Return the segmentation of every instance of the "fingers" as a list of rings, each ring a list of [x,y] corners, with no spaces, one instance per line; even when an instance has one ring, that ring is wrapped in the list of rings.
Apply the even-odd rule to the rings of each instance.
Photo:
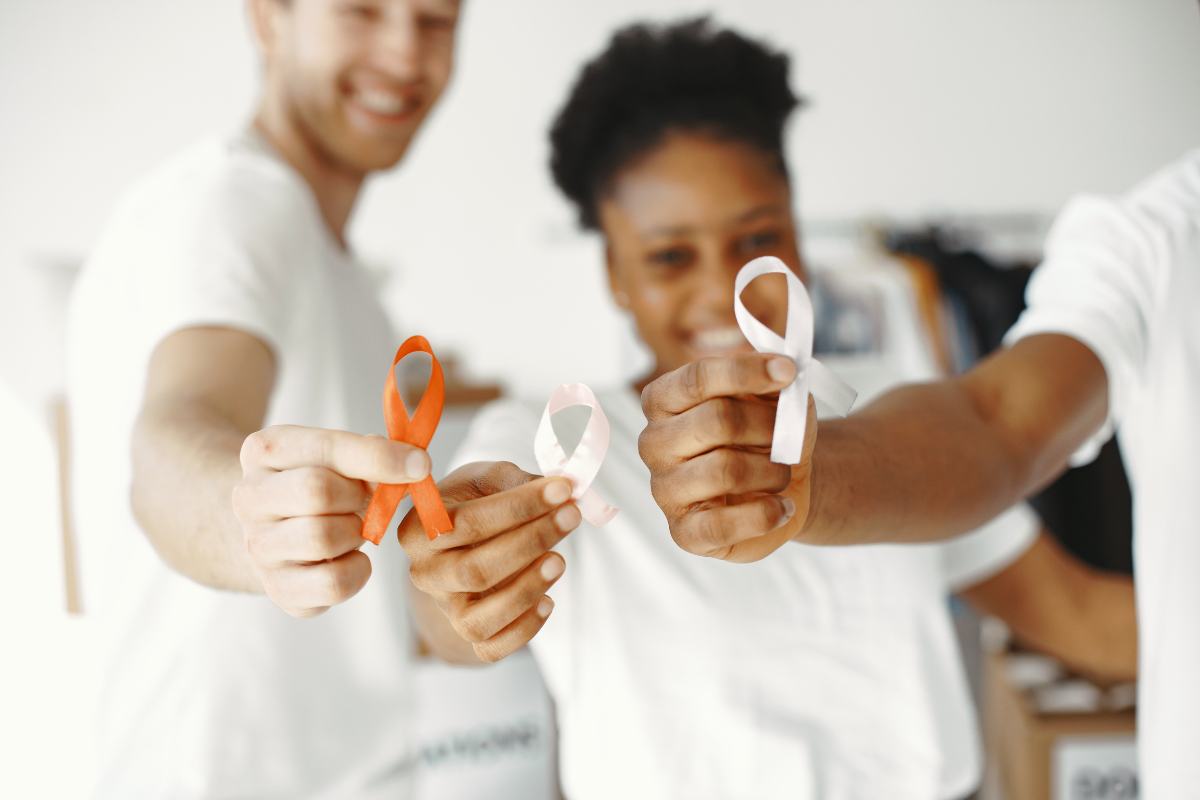
[[[477,645],[495,637],[528,612],[535,608],[546,592],[563,573],[565,566],[563,558],[555,553],[550,553],[527,567],[511,581],[498,590],[479,599],[470,600],[473,595],[465,595],[448,601],[451,608],[449,615],[451,623],[460,636]]]
[[[733,505],[714,505],[698,508],[682,515],[672,527],[672,537],[681,548],[694,554],[731,560],[755,560],[751,559],[729,559],[733,551],[780,528],[792,520],[797,509],[793,500],[777,495],[765,495]],[[768,553],[780,545],[776,544],[761,555]]]
[[[699,359],[659,378],[647,386],[642,394],[642,406],[647,419],[652,422],[667,416],[681,413],[715,397],[765,394],[781,391],[795,378],[795,364],[787,357],[755,353],[721,357]]]
[[[660,503],[684,509],[694,504],[730,495],[783,492],[792,480],[792,466],[770,462],[769,455],[730,449],[717,449],[686,461],[668,475],[652,477],[652,490]]]
[[[655,464],[678,462],[720,447],[750,447],[769,448],[773,437],[776,409],[775,405],[751,398],[718,397],[673,416],[664,417],[658,423],[645,429],[638,445],[645,451],[642,456]]]
[[[422,480],[430,473],[429,456],[419,448],[379,436],[367,436],[341,431],[285,425],[266,428],[247,437],[242,447],[241,458],[244,470],[267,469],[281,471],[309,467],[323,467],[348,478],[380,483],[407,484]]]
[[[438,483],[439,492],[448,503],[460,503],[507,491],[543,477],[525,472],[510,462],[472,462],[459,468]]]
[[[568,479],[557,477],[531,479],[513,488],[461,503],[449,509],[454,526],[453,530],[437,537],[429,544],[434,550],[444,551],[484,542],[503,532],[512,530],[546,515],[571,499],[571,485]],[[402,533],[402,539],[410,534]]]
[[[359,510],[370,495],[363,481],[346,478],[330,469],[319,467],[303,467],[282,472],[267,472],[249,476],[239,485],[234,498],[235,507],[243,521],[265,521],[309,515],[349,514]]]
[[[362,547],[365,541],[361,535],[362,519],[354,513],[340,515],[295,517],[255,529],[246,537],[252,559],[258,564],[273,565],[318,562],[337,558]]]
[[[446,554],[428,576],[444,591],[453,592],[483,592],[495,587],[547,552],[580,524],[581,516],[575,505],[566,505],[551,514],[498,536],[476,547],[459,549]]]
[[[264,578],[264,584],[271,599],[290,615],[302,618],[314,617],[322,613],[330,607],[350,599],[360,591],[371,575],[370,559],[363,553],[356,550],[329,561],[310,565],[288,564],[271,571]]]
[[[540,630],[554,607],[553,601],[548,597],[543,597],[535,607],[528,610],[502,631],[490,639],[474,645],[475,652],[482,661],[495,662],[514,652],[529,642]]]

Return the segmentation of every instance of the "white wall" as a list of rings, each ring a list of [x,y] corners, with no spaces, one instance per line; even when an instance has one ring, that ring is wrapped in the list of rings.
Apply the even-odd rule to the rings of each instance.
[[[630,357],[621,348],[622,322],[604,295],[598,244],[574,231],[570,211],[552,189],[546,170],[545,130],[583,58],[600,48],[614,24],[645,15],[666,18],[715,7],[718,17],[788,48],[796,55],[795,85],[813,101],[791,134],[803,217],[818,220],[955,211],[1054,211],[1074,189],[1117,191],[1200,141],[1200,7],[1195,0],[813,0],[726,0],[701,4],[672,0],[468,0],[456,81],[403,167],[369,186],[352,234],[367,259],[398,271],[388,295],[405,331],[425,333],[438,349],[457,349],[475,374],[502,378],[518,391],[544,393],[559,382],[617,380]],[[246,117],[255,96],[256,70],[239,0],[5,0],[0,3],[0,380],[8,383],[0,409],[0,452],[12,468],[0,488],[6,535],[21,542],[20,558],[38,566],[4,572],[0,601],[10,612],[0,626],[6,663],[0,666],[0,713],[7,729],[26,731],[26,747],[87,769],[78,734],[54,735],[72,688],[48,715],[34,699],[70,682],[62,672],[37,667],[72,652],[60,610],[61,587],[44,576],[58,559],[49,440],[38,428],[41,411],[19,412],[16,397],[36,404],[59,381],[61,350],[52,281],[40,263],[81,258],[95,240],[114,199],[131,180],[200,135],[234,126]],[[82,784],[54,762],[24,757],[6,740],[0,769],[12,780],[29,777],[46,797]],[[29,654],[18,670],[10,652]]]
[[[715,7],[719,18],[786,47],[796,55],[795,84],[814,101],[792,132],[803,216],[821,219],[952,211],[1053,211],[1077,188],[1117,191],[1200,140],[1200,8],[1194,0],[871,0],[774,2],[770,0],[566,2],[562,0],[468,0],[456,81],[404,166],[370,186],[352,232],[364,257],[401,270],[393,300],[405,329],[427,333],[437,346],[458,348],[472,369],[539,393],[564,380],[610,381],[619,373],[618,320],[601,292],[596,244],[574,232],[569,211],[552,189],[546,171],[545,128],[583,58],[599,49],[615,24],[647,15],[664,19]],[[239,0],[107,0],[8,0],[0,8],[0,264],[8,271],[34,257],[81,256],[95,239],[114,198],[129,181],[202,133],[230,127],[245,117],[255,94],[256,70]]]

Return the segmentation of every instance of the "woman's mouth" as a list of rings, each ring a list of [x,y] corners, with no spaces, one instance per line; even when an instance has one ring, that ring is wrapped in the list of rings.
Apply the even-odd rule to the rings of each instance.
[[[720,355],[749,348],[749,344],[741,330],[735,326],[713,328],[693,332],[686,343],[691,350],[708,355]]]

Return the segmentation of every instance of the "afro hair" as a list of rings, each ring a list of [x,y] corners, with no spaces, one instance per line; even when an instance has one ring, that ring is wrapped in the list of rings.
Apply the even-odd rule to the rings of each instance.
[[[585,66],[550,131],[552,174],[557,185],[577,208],[581,226],[590,229],[598,228],[597,205],[621,168],[656,148],[670,132],[695,132],[754,146],[770,157],[782,176],[788,177],[783,148],[784,129],[790,115],[803,102],[790,90],[788,56],[727,29],[715,29],[707,17],[666,25],[636,24],[617,31],[605,51]]]

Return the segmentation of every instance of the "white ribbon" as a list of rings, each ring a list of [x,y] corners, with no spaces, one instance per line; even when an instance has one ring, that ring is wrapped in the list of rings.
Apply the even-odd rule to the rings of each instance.
[[[735,313],[739,326],[749,342],[760,352],[781,355],[791,358],[796,363],[796,378],[779,395],[771,454],[771,462],[796,465],[801,459],[806,429],[808,397],[810,392],[841,416],[847,415],[858,393],[812,356],[814,330],[812,303],[802,282],[778,257],[764,256],[753,260],[740,269],[735,282]],[[742,303],[741,294],[754,278],[771,273],[783,274],[787,281],[788,304],[785,336],[781,338],[752,315]]]
[[[583,384],[559,386],[550,397],[537,430],[534,444],[537,461],[545,476],[562,476],[568,478],[573,487],[572,496],[583,517],[590,523],[598,527],[606,525],[620,510],[609,506],[590,487],[605,457],[610,438],[610,427],[604,412],[590,388]],[[591,417],[580,441],[568,460],[551,425],[551,415],[574,404],[592,407]]]

